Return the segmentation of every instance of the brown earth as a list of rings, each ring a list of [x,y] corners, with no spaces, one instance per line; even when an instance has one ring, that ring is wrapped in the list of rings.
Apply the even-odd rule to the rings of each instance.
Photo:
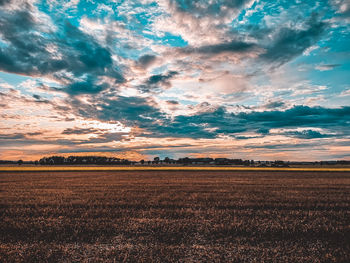
[[[343,172],[322,172],[196,171],[104,171],[98,172],[0,172],[0,262],[350,262],[350,174]]]

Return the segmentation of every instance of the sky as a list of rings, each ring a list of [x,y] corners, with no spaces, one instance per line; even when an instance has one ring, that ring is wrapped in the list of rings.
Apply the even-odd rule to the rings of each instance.
[[[221,157],[263,160],[350,160],[350,0],[283,0],[278,1],[240,0],[114,0],[107,1],[85,0],[62,1],[54,0],[0,0],[0,159],[15,160],[33,160],[52,155],[106,155],[136,160],[170,157]]]

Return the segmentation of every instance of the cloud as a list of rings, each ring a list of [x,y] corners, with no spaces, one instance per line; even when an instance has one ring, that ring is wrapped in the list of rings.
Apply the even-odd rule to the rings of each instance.
[[[199,18],[205,16],[220,17],[233,14],[231,13],[233,12],[237,13],[238,10],[246,4],[253,1],[247,0],[220,0],[208,1],[198,0],[188,1],[174,0],[170,0],[170,5],[175,7],[177,11],[189,13],[194,16]]]
[[[170,100],[166,101],[167,104],[172,105],[179,105],[179,102],[177,102],[179,101]]]
[[[76,128],[68,128],[63,131],[62,134],[68,135],[72,135],[88,134],[92,134],[99,133],[100,131],[99,129],[91,128],[80,128],[74,127]]]
[[[151,55],[147,54],[142,56],[138,59],[138,63],[143,67],[146,68],[151,65],[155,61],[157,57],[155,55]]]
[[[349,1],[345,0],[332,0],[331,3],[335,6],[337,10],[337,14],[341,17],[346,19],[350,17],[350,6]]]
[[[48,142],[48,140],[44,139],[42,139],[43,135],[44,135],[42,131],[31,132],[27,132],[23,131],[24,132],[4,133],[0,132],[0,144],[2,147],[6,147],[6,149],[10,149],[7,147],[9,146],[17,148],[19,146],[23,145],[27,145],[44,144]]]
[[[305,139],[309,139],[322,138],[334,137],[336,135],[332,134],[327,134],[321,133],[317,131],[313,130],[303,130],[305,131],[300,131],[288,132],[284,133],[284,135],[294,137]]]
[[[165,118],[165,114],[158,109],[155,102],[150,98],[134,97],[116,96],[110,97],[105,96],[101,98],[92,99],[91,104],[83,104],[77,100],[69,102],[74,106],[75,114],[79,116],[93,118],[103,121],[119,121],[126,126],[131,127],[137,126],[142,128],[151,126],[161,121]]]
[[[40,95],[34,94],[31,96],[36,100],[33,102],[46,103],[50,103],[49,100],[42,98]]]
[[[299,28],[283,27],[276,31],[272,38],[272,43],[266,47],[266,52],[261,55],[260,57],[270,63],[274,63],[278,66],[283,64],[289,61],[297,56],[301,54],[308,48],[312,46],[319,40],[321,36],[324,32],[327,26],[326,22],[319,21],[317,14],[313,14],[305,24],[305,28]]]
[[[178,74],[178,72],[172,71],[171,71],[164,75],[160,74],[158,75],[154,75],[149,78],[147,82],[147,84],[151,85],[158,84],[163,84],[167,83],[169,79],[170,79],[174,76]]]
[[[155,20],[154,29],[158,32],[169,32],[175,35],[179,35],[191,45],[198,46],[214,43],[226,42],[232,39],[229,33],[229,28],[228,24],[236,17],[241,9],[251,6],[255,1],[238,0],[232,1],[223,0],[205,1],[198,0],[192,1],[166,0],[168,1],[158,1],[158,3],[168,15],[165,15]]]
[[[215,55],[227,52],[230,53],[244,53],[253,50],[256,45],[252,43],[248,43],[240,41],[231,41],[229,42],[221,43],[213,45],[208,45],[192,48],[194,47],[186,47],[181,50],[184,54],[197,53],[202,54]]]
[[[348,135],[343,129],[349,120],[350,107],[331,109],[319,107],[296,106],[284,111],[280,111],[276,110],[272,111],[241,113],[235,114],[229,113],[222,107],[210,112],[205,112],[200,114],[189,116],[176,116],[172,121],[161,127],[157,127],[151,130],[154,132],[159,129],[159,134],[164,136],[175,136],[184,137],[188,136],[194,138],[212,138],[221,135],[233,135],[248,131],[254,131],[258,132],[262,129],[269,130],[273,128],[288,128],[309,127],[324,128],[330,131],[336,131],[340,137]],[[312,131],[305,135],[312,135]]]
[[[350,89],[349,89],[342,91],[339,96],[341,97],[350,96]]]
[[[135,125],[144,131],[140,136],[155,137],[203,138],[216,138],[222,135],[231,136],[238,135],[245,132],[254,132],[261,133],[263,128],[264,134],[268,134],[268,131],[275,128],[292,128],[309,127],[326,129],[336,137],[342,137],[350,135],[344,131],[349,119],[350,107],[334,108],[336,109],[318,107],[296,106],[286,110],[278,110],[258,112],[254,111],[246,113],[242,112],[236,114],[227,112],[225,108],[221,107],[207,111],[187,116],[183,115],[179,115],[172,118],[168,117],[146,101],[135,98],[119,98],[119,100],[113,101],[108,101],[108,106],[100,105],[103,109],[99,112],[94,113],[101,119],[106,120],[119,120],[123,119],[125,125]],[[318,136],[313,132],[303,132],[299,133],[283,133],[287,136],[294,136],[304,137]]]
[[[342,66],[339,64],[320,64],[322,65],[318,65],[314,68],[320,71],[325,71],[332,70],[337,67]]]
[[[10,0],[0,0],[0,6],[3,6],[10,3],[12,1]]]
[[[340,136],[340,137],[345,135],[347,134],[342,133],[338,134],[335,132],[329,132],[329,130],[326,130],[322,128],[314,128],[306,127],[302,128],[298,127],[299,128],[279,128],[271,129],[268,134],[275,135],[281,135],[294,138],[307,139],[311,139],[330,138]]]
[[[64,89],[63,90],[71,95],[86,94],[93,94],[98,93],[108,88],[110,86],[106,83],[98,84],[96,84],[96,81],[95,81],[90,78],[88,80],[79,82],[75,82],[70,84]]]
[[[285,102],[281,101],[270,101],[268,102],[264,105],[262,106],[267,109],[272,109],[279,108],[285,106]]]
[[[174,71],[170,71],[165,74],[159,74],[150,76],[145,83],[138,87],[143,92],[157,92],[161,90],[161,88],[167,88],[171,86],[170,80],[175,76],[178,75],[178,72]]]
[[[99,3],[93,1],[69,2],[50,1],[43,3],[32,0],[0,0],[0,63],[1,79],[1,115],[7,134],[12,132],[13,136],[1,135],[2,145],[34,147],[44,143],[48,149],[71,151],[98,149],[108,151],[131,148],[159,151],[181,148],[182,153],[206,152],[211,153],[243,149],[245,143],[263,143],[260,154],[264,152],[264,143],[275,138],[271,145],[291,144],[296,141],[313,141],[314,145],[327,140],[348,140],[349,108],[339,106],[347,101],[340,97],[349,95],[347,84],[332,75],[345,74],[346,64],[342,59],[347,44],[344,40],[349,28],[344,22],[349,9],[346,1],[340,0],[313,3],[288,1],[271,3],[249,0],[166,0],[118,1]],[[326,80],[313,70],[334,70]],[[37,131],[42,131],[46,127],[53,127],[41,135],[33,135]],[[305,64],[305,71],[296,72],[294,68]],[[30,77],[28,83],[21,82],[24,76]]]
[[[7,46],[0,45],[0,70],[7,72],[27,75],[28,76],[48,76],[54,79],[63,86],[68,85],[66,90],[69,94],[92,93],[97,93],[104,89],[102,86],[94,83],[101,77],[109,77],[115,80],[116,85],[125,81],[119,67],[115,63],[112,58],[112,55],[109,49],[100,45],[90,36],[82,32],[78,28],[67,21],[63,23],[56,24],[56,30],[49,28],[44,32],[42,23],[45,21],[38,20],[36,16],[39,12],[34,5],[25,4],[26,8],[15,10],[0,10],[0,33]]]
[[[23,139],[25,138],[25,134],[19,133],[16,133],[12,134],[0,134],[0,140],[12,140]]]

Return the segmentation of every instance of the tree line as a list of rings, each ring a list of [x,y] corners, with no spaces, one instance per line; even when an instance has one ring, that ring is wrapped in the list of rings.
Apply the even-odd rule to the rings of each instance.
[[[186,157],[177,159],[173,159],[168,157],[161,159],[160,157],[156,157],[152,160],[147,160],[133,161],[126,159],[122,159],[113,157],[95,156],[71,156],[67,157],[59,156],[51,156],[42,158],[38,161],[30,162],[29,163],[37,165],[227,165],[250,166],[254,166],[258,165],[263,166],[288,166],[288,164],[282,161],[266,162],[256,162],[253,160],[232,159],[226,158],[194,158]],[[20,159],[17,163],[20,165],[24,163]]]
[[[71,156],[67,157],[59,156],[51,156],[42,158],[36,161],[24,161],[20,160],[16,161],[10,161],[0,160],[0,164],[16,164],[20,165],[24,164],[45,165],[186,165],[224,165],[247,166],[268,167],[266,166],[277,167],[287,167],[291,165],[350,165],[350,161],[342,160],[335,161],[303,162],[279,161],[281,160],[271,161],[260,161],[236,159],[224,158],[193,158],[187,157],[176,159],[166,157],[163,159],[156,157],[152,160],[146,160],[134,161],[126,159],[122,159],[113,157],[97,156]]]

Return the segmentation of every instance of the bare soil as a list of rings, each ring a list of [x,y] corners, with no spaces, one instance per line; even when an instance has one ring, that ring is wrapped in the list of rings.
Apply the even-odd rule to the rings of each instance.
[[[350,174],[345,172],[327,172],[191,171],[100,171],[93,172],[0,172],[0,262],[345,262],[350,262]]]

